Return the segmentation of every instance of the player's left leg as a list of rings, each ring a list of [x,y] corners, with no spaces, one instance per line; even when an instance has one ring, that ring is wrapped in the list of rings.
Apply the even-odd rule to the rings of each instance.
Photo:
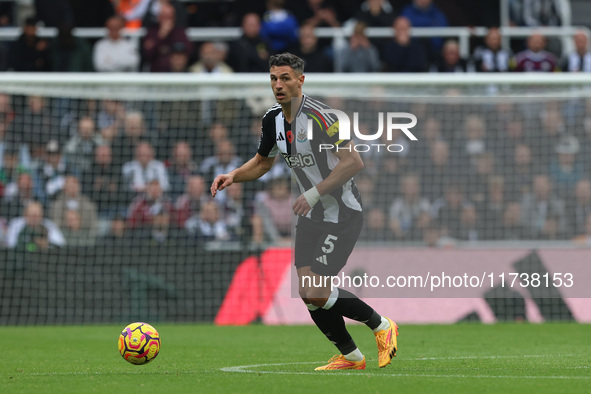
[[[352,293],[344,289],[338,288],[328,289],[324,287],[313,287],[304,290],[307,299],[313,305],[363,323],[373,330],[378,348],[378,362],[380,367],[384,367],[390,363],[392,358],[396,355],[397,345],[398,326],[391,320],[378,314],[375,310]],[[318,253],[322,255],[311,265],[309,274],[314,282],[319,284],[323,277],[336,275],[342,269],[353,249],[362,227],[362,216],[360,216],[322,235],[320,240],[327,244],[320,248]]]

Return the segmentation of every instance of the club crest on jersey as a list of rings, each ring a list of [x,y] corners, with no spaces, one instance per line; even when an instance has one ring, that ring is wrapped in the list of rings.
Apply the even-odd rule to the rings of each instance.
[[[296,137],[297,141],[302,143],[307,141],[308,139],[307,135],[307,131],[302,128],[302,129],[297,132]]]
[[[287,164],[290,168],[295,168],[310,167],[316,165],[313,154],[303,155],[300,152],[296,155],[289,155],[286,153],[282,153],[283,156]]]

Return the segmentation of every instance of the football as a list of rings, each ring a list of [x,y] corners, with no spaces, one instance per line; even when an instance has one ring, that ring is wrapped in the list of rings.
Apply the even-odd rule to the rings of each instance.
[[[118,345],[120,353],[124,359],[130,363],[137,365],[141,365],[146,364],[153,360],[159,354],[160,346],[160,338],[158,333],[154,327],[146,323],[137,322],[130,324],[124,328],[120,335]]]

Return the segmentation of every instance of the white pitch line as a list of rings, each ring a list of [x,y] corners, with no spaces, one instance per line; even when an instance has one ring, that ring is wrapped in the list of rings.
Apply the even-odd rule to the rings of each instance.
[[[221,368],[220,370],[225,372],[244,373],[270,374],[291,375],[305,375],[328,376],[344,375],[347,376],[376,376],[399,377],[447,378],[474,378],[479,379],[484,378],[535,379],[576,379],[589,380],[591,377],[579,376],[522,376],[500,375],[464,375],[442,374],[409,374],[405,373],[379,374],[361,371],[355,372],[344,372],[338,371],[326,373],[327,372],[283,371],[267,371],[254,368],[309,364],[321,364],[326,361],[318,361],[316,362],[304,362],[276,363],[258,364],[237,366]],[[547,357],[547,355],[524,355],[520,356],[512,355],[504,356],[476,356],[454,357],[435,357],[413,358],[403,358],[396,360],[396,362],[403,361],[449,360],[472,359],[492,359],[515,358],[528,358]],[[568,369],[589,368],[588,366],[576,366]],[[560,357],[566,357],[574,355],[554,355]]]

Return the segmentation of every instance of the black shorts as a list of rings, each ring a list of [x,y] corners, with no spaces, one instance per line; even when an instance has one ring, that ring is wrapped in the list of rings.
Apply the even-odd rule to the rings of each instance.
[[[300,217],[296,226],[295,245],[295,266],[298,268],[310,266],[312,272],[319,275],[332,276],[337,275],[345,265],[359,237],[363,223],[363,215],[360,211],[345,222],[339,223],[316,222],[304,217]]]

